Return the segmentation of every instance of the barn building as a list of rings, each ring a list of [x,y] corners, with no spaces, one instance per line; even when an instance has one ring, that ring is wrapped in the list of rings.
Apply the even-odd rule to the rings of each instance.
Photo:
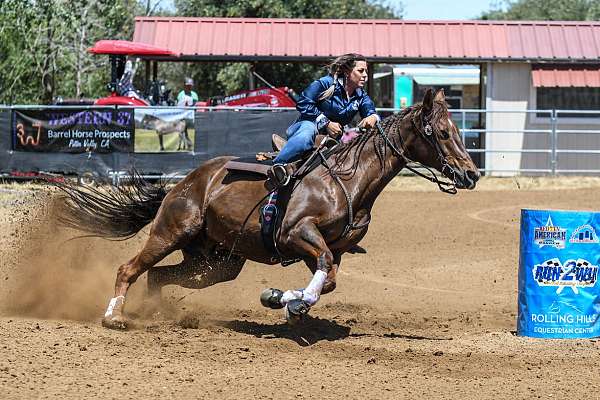
[[[322,63],[341,53],[356,52],[365,55],[375,67],[371,68],[372,82],[376,83],[385,76],[400,77],[408,75],[394,72],[397,68],[424,68],[423,64],[439,68],[479,69],[478,85],[444,82],[444,76],[426,85],[445,88],[461,100],[458,105],[467,111],[452,112],[459,126],[464,126],[474,154],[480,154],[479,163],[486,172],[500,175],[549,173],[600,173],[600,22],[460,21],[348,20],[222,18],[136,17],[134,40],[170,49],[179,54],[179,61],[292,62]],[[411,105],[395,99],[398,82],[394,77],[392,83],[377,85],[369,89],[379,106]],[[466,119],[477,123],[464,125]]]

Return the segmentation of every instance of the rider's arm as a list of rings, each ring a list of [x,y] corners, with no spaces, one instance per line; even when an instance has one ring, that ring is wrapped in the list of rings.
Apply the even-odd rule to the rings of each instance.
[[[319,130],[326,126],[329,122],[328,118],[320,111],[317,105],[319,96],[331,85],[333,80],[331,77],[327,76],[313,82],[299,95],[299,99],[296,105],[297,110],[300,112],[302,119],[314,122]]]
[[[362,119],[363,119],[372,115],[376,115],[377,121],[378,119],[379,122],[380,118],[376,113],[376,111],[374,103],[367,94],[363,90],[363,95],[361,98],[359,106],[359,112]]]

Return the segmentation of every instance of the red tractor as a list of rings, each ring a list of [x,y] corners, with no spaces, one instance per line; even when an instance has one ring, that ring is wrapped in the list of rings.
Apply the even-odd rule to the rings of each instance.
[[[157,60],[167,60],[172,59],[178,55],[170,50],[141,43],[118,40],[100,40],[88,52],[95,54],[108,54],[111,68],[111,80],[107,87],[111,93],[108,97],[97,99],[93,104],[100,105],[117,105],[140,106],[159,105],[168,95],[165,91],[163,82],[157,80]],[[147,61],[146,76],[146,81],[149,82],[149,64],[153,60],[153,75],[145,97],[136,91],[132,83],[135,67],[127,58],[128,56],[143,59]]]

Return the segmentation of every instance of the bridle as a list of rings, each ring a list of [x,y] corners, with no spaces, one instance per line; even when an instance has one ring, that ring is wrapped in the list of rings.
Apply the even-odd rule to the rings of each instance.
[[[448,163],[448,158],[444,153],[439,142],[434,134],[431,122],[431,112],[427,116],[421,111],[419,120],[420,128],[415,121],[415,118],[411,118],[411,121],[416,130],[437,153],[437,157],[442,166],[441,173],[447,176],[452,176],[452,182],[440,180],[432,169],[421,163],[413,160],[406,156],[406,148],[402,134],[398,134],[400,145],[400,149],[397,148],[387,135],[378,121],[376,127],[379,134],[391,149],[394,155],[406,161],[407,165],[405,167],[413,173],[438,185],[439,190],[445,193],[452,194],[457,194],[456,181],[456,170]],[[427,176],[409,165],[408,163],[416,164],[428,171],[433,176]],[[448,170],[448,175],[444,173]]]

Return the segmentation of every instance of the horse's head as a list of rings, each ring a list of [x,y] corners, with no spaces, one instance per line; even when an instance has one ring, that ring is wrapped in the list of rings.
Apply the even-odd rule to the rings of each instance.
[[[157,120],[157,118],[149,114],[145,114],[142,119],[141,122],[142,127],[146,129],[154,129],[155,124]]]
[[[443,91],[438,91],[434,96],[432,90],[427,89],[422,103],[415,106],[408,112],[402,122],[401,129],[406,133],[406,148],[407,154],[412,160],[436,169],[454,182],[457,188],[473,189],[480,177],[480,173],[466,150],[458,129],[450,118]]]

